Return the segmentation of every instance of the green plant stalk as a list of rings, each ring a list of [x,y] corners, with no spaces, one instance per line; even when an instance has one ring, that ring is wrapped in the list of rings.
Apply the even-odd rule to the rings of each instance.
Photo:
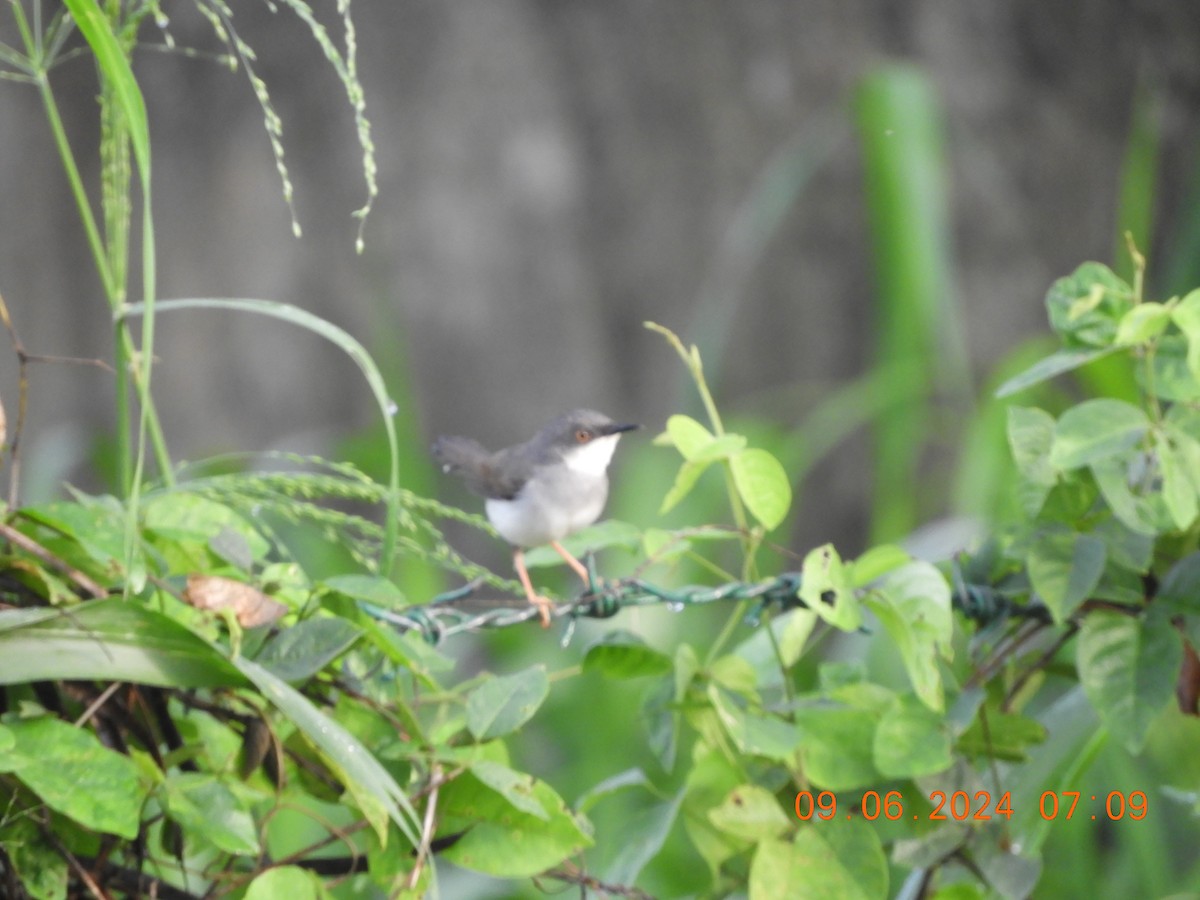
[[[923,514],[918,473],[921,450],[927,444],[932,416],[931,393],[938,386],[951,397],[962,398],[969,389],[969,371],[956,313],[950,301],[950,256],[944,156],[938,106],[932,86],[920,70],[908,67],[886,67],[865,78],[857,99],[857,116],[861,140],[877,294],[876,364],[887,367],[912,365],[920,394],[881,412],[874,428],[875,460],[874,502],[871,543],[883,543],[906,535],[918,524]]]

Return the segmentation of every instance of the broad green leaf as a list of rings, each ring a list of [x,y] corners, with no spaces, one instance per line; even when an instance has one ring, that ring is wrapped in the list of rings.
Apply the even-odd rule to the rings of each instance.
[[[254,561],[263,560],[271,550],[271,543],[240,513],[226,505],[200,495],[182,489],[153,495],[146,500],[143,513],[145,526],[148,530],[173,542],[207,549],[213,539],[224,531],[232,532],[244,540]],[[188,567],[184,563],[175,571],[186,571]]]
[[[340,617],[318,617],[308,619],[283,630],[268,641],[256,658],[257,662],[287,682],[300,682],[309,678],[345,652],[358,640],[363,633],[357,626]]]
[[[353,599],[367,602],[386,609],[394,609],[406,606],[408,602],[401,590],[389,579],[376,575],[354,573],[330,577],[321,582],[321,586]]]
[[[1155,302],[1142,302],[1126,312],[1118,324],[1115,343],[1124,346],[1130,346],[1145,343],[1160,335],[1170,323],[1172,318],[1172,311],[1162,304]]]
[[[260,847],[257,826],[251,813],[238,799],[231,789],[212,775],[187,772],[169,774],[162,787],[162,801],[168,817],[184,828],[188,840],[200,840],[218,849],[229,853],[247,855],[260,853]]]
[[[48,716],[39,718],[11,721],[6,726],[15,742],[8,752],[0,751],[0,772],[11,772],[48,806],[86,828],[131,839],[137,837],[143,798],[136,766],[128,757],[104,747],[93,733]]]
[[[862,625],[862,615],[858,600],[851,589],[845,568],[833,544],[827,544],[809,551],[802,563],[799,597],[809,609],[827,622],[844,631],[855,631]]]
[[[1161,531],[1170,530],[1167,513],[1160,494],[1146,497],[1135,495],[1130,488],[1126,464],[1119,460],[1111,459],[1093,464],[1090,468],[1097,485],[1112,512],[1125,525],[1133,531],[1153,538]]]
[[[703,425],[691,417],[680,414],[676,414],[669,417],[666,424],[666,432],[671,442],[679,452],[686,460],[690,460],[705,447],[714,440],[714,435]]]
[[[825,789],[836,791],[848,791],[869,785],[879,780],[881,776],[874,763],[874,737],[879,717],[866,710],[839,708],[812,707],[796,711],[796,720],[800,733],[800,750],[804,771],[813,783]]]
[[[874,737],[874,763],[880,773],[887,778],[913,778],[931,774],[947,769],[952,763],[950,732],[944,716],[933,711],[911,695],[903,695],[896,698],[880,719]]]
[[[618,630],[606,634],[587,649],[582,665],[583,672],[597,671],[611,678],[624,679],[663,674],[672,670],[673,665],[670,657],[650,647],[638,636],[631,632]]]
[[[1050,487],[1056,480],[1056,475],[1049,458],[1055,434],[1055,420],[1050,414],[1038,408],[1012,405],[1007,408],[1007,436],[1014,463],[1021,474],[1036,485]]]
[[[1184,296],[1171,312],[1171,318],[1183,333],[1187,340],[1187,365],[1194,379],[1200,380],[1200,289],[1196,289]]]
[[[1140,751],[1151,722],[1172,698],[1182,656],[1181,640],[1166,611],[1160,612],[1153,607],[1143,618],[1106,611],[1091,612],[1084,620],[1078,640],[1077,664],[1082,687],[1107,728],[1132,754]]]
[[[537,665],[512,675],[490,677],[468,694],[467,701],[467,721],[469,730],[476,739],[485,740],[505,735],[519,728],[533,716],[549,694],[549,683],[544,665]]]
[[[1150,362],[1149,370],[1144,366],[1138,366],[1135,370],[1135,376],[1140,387],[1148,394],[1165,401],[1190,404],[1200,400],[1200,379],[1193,371],[1191,365],[1194,356],[1200,353],[1195,344],[1179,336],[1168,333],[1160,339]]]
[[[536,781],[533,776],[518,772],[503,764],[492,760],[482,759],[469,764],[470,772],[481,784],[494,791],[506,800],[515,809],[544,821],[548,821],[550,816],[535,794]]]
[[[605,868],[604,880],[611,884],[631,885],[637,883],[640,873],[651,860],[658,855],[674,827],[686,792],[681,789],[672,797],[633,814],[621,830],[622,847],[611,864]]]
[[[685,461],[678,470],[672,487],[664,497],[658,512],[659,516],[664,515],[672,509],[688,495],[711,462],[702,463]]]
[[[1057,422],[1050,457],[1051,464],[1060,469],[1073,469],[1123,454],[1142,440],[1151,425],[1146,413],[1138,407],[1120,400],[1101,398],[1085,401],[1067,410]]]
[[[1188,435],[1176,434],[1176,441],[1171,441],[1165,434],[1155,433],[1155,449],[1162,478],[1162,497],[1176,528],[1181,531],[1188,529],[1195,520],[1200,509],[1200,485],[1193,479],[1194,463],[1199,447]]]
[[[792,490],[787,474],[776,458],[766,451],[758,448],[748,448],[730,457],[729,462],[736,487],[746,507],[768,532],[780,525],[786,517],[791,504]]]
[[[793,821],[784,813],[773,793],[757,785],[745,784],[732,790],[723,803],[708,811],[708,819],[717,828],[739,838],[756,841],[769,837],[776,837],[792,828]]]
[[[263,667],[243,657],[239,657],[233,662],[258,688],[265,698],[279,709],[321,752],[340,777],[373,827],[381,843],[386,843],[387,830],[386,819],[390,818],[414,847],[419,843],[419,819],[404,790],[366,747],[336,721],[315,707],[310,700]]]
[[[535,875],[590,846],[592,841],[560,797],[544,782],[532,780],[526,797],[540,808],[542,814],[534,815],[514,807],[509,798],[489,787],[484,787],[474,778],[462,777],[445,784],[439,794],[439,833],[465,832],[458,841],[441,852],[440,856],[453,864],[498,877],[523,878]]]
[[[1116,350],[1116,346],[1110,347],[1083,349],[1060,350],[1043,359],[1023,372],[1005,381],[995,392],[995,398],[1000,399],[1007,397],[1057,376],[1081,367],[1110,354]]]
[[[1093,528],[1090,533],[1103,540],[1107,549],[1107,557],[1109,562],[1140,575],[1148,571],[1152,562],[1155,540],[1153,536],[1138,532],[1131,529],[1114,516],[1104,519]]]
[[[858,589],[866,587],[879,578],[911,562],[913,557],[901,547],[891,544],[874,546],[854,560],[846,563],[848,584],[851,589]]]
[[[1104,571],[1107,553],[1105,542],[1096,536],[1063,530],[1043,533],[1035,537],[1033,544],[1027,556],[1026,563],[1032,586],[1045,603],[1057,623],[1062,624],[1095,589]]]
[[[0,826],[0,843],[19,883],[33,900],[67,900],[68,874],[68,863],[29,815],[9,816]]]
[[[1183,616],[1184,631],[1193,647],[1200,647],[1200,552],[1193,552],[1175,563],[1163,578],[1157,594],[1156,602],[1176,614]]]
[[[751,863],[748,888],[750,900],[778,900],[785,897],[789,900],[874,900],[888,895],[888,875],[887,860],[878,836],[866,822],[834,819],[826,823],[802,827],[791,842],[769,837],[759,843]]]
[[[29,622],[25,610],[0,610],[0,685],[42,680],[117,680],[179,688],[246,686],[246,679],[208,643],[168,617],[120,597],[81,604],[66,612],[51,611],[38,622]],[[28,623],[11,628],[5,623],[9,620]]]
[[[710,685],[708,694],[712,705],[727,733],[742,754],[760,756],[786,763],[791,761],[801,739],[801,734],[794,725],[772,714],[752,712],[744,708],[715,685]]]
[[[940,712],[945,708],[938,658],[950,659],[952,655],[953,620],[950,588],[942,574],[930,563],[916,561],[885,576],[880,586],[867,598],[867,602],[897,647],[917,696],[931,709]]]
[[[727,756],[704,742],[697,742],[693,750],[692,766],[688,770],[685,785],[682,819],[687,836],[708,867],[712,878],[716,878],[724,861],[744,851],[747,844],[716,828],[708,819],[708,811],[722,803],[729,793],[746,780],[745,773]]]
[[[641,787],[652,791],[652,782],[642,769],[635,767],[624,771],[603,780],[580,795],[573,807],[584,814],[596,803],[620,791],[630,787]]]
[[[86,502],[57,501],[33,507],[26,507],[20,510],[20,517],[46,526],[74,540],[103,571],[116,571],[125,554],[123,530],[125,511],[115,499],[110,497],[88,497]]]
[[[248,887],[244,895],[244,900],[278,900],[283,897],[289,900],[324,900],[330,896],[318,876],[314,873],[297,866],[278,866],[268,869],[255,877]]]
[[[1106,347],[1114,343],[1119,322],[1132,307],[1132,289],[1106,266],[1095,262],[1084,262],[1071,275],[1056,280],[1047,293],[1046,302],[1051,325],[1069,347]]]
[[[980,716],[959,737],[955,747],[956,752],[973,757],[987,757],[1010,762],[1024,762],[1028,756],[1027,750],[1030,746],[1044,742],[1048,734],[1046,726],[1034,719],[1018,714],[1001,712],[996,709],[986,708],[986,728]]]

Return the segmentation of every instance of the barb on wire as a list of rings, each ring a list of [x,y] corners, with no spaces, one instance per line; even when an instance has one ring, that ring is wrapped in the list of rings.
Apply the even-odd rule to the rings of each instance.
[[[582,618],[608,619],[625,608],[664,604],[673,611],[681,611],[687,607],[726,601],[759,600],[747,616],[747,623],[756,626],[766,611],[773,606],[782,611],[807,606],[799,597],[801,577],[799,572],[785,572],[773,578],[750,583],[732,582],[717,586],[689,585],[668,589],[636,577],[600,582],[590,564],[591,584],[578,598],[552,606],[551,617],[567,619],[567,629],[562,642],[564,646],[570,641],[576,622]],[[360,606],[370,615],[404,631],[416,631],[433,646],[459,634],[515,625],[540,617],[539,608],[511,597],[491,598],[477,596],[483,580],[477,579],[457,589],[438,595],[428,605],[389,610],[360,600]],[[952,605],[968,618],[983,626],[1005,618],[1031,618],[1048,621],[1048,611],[1040,604],[1018,604],[990,586],[966,584],[957,579],[952,591]]]

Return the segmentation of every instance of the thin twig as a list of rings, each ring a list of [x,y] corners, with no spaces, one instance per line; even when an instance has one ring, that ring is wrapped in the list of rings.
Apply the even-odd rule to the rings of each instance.
[[[1076,635],[1079,629],[1079,625],[1071,621],[1063,634],[1031,665],[1017,678],[1005,696],[1001,706],[1002,712],[1008,712],[1011,703],[1032,677],[1052,661],[1062,647]]]
[[[420,874],[429,853],[435,824],[435,818],[440,782],[440,764],[434,763],[430,773],[430,780],[431,784],[424,814],[421,837],[416,854],[416,859],[406,885],[407,889],[414,889],[419,881]]]
[[[113,682],[87,707],[74,723],[75,728],[81,727],[88,722],[91,718],[112,696],[121,686],[122,682]]]
[[[88,576],[55,555],[31,538],[4,522],[0,522],[0,536],[36,557],[68,578],[96,599],[101,599],[108,596],[108,590],[98,584]]]

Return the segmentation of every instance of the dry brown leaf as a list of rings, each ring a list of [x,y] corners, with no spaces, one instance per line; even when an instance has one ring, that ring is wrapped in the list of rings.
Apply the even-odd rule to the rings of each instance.
[[[288,611],[287,607],[248,584],[220,576],[193,575],[188,576],[184,599],[198,609],[214,611],[229,609],[233,611],[239,624],[245,629],[273,623]]]

